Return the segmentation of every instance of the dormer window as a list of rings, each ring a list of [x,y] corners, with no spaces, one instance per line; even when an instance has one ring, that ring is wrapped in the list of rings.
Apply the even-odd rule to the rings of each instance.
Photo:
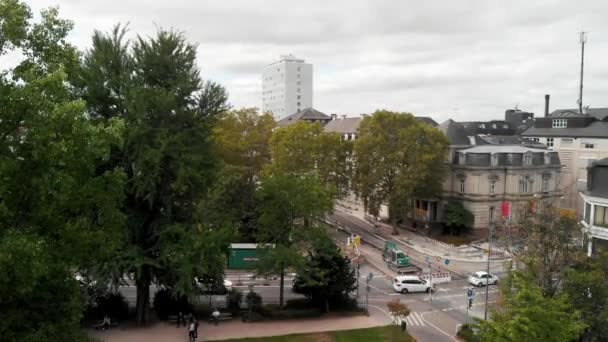
[[[552,128],[566,128],[567,126],[567,119],[553,119],[552,122]]]
[[[532,163],[532,154],[530,153],[525,153],[523,157],[524,165],[531,165]]]
[[[498,164],[498,154],[496,153],[492,153],[491,156],[491,165],[493,166],[497,166]]]

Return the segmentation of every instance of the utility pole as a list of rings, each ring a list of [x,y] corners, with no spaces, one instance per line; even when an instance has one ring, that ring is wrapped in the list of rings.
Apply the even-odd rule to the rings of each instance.
[[[430,277],[430,281],[429,298],[429,302],[432,303],[432,299],[433,285],[432,280],[433,282],[433,273],[431,265],[431,262],[429,261],[428,265]]]
[[[490,222],[489,226],[488,239],[488,246],[487,267],[487,277],[490,273],[490,268],[491,246],[491,242],[494,223]],[[487,320],[488,304],[489,286],[488,279],[486,276],[486,284],[485,303],[484,320],[488,321]]]
[[[579,106],[579,113],[583,115],[583,82],[584,60],[584,51],[586,40],[587,42],[586,32],[582,31],[580,33],[579,41],[581,45],[581,52],[580,71],[580,75],[579,96],[578,102]]]

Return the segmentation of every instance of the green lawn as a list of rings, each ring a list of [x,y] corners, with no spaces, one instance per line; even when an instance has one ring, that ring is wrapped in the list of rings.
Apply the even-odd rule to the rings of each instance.
[[[227,340],[233,342],[320,342],[383,342],[387,341],[396,342],[415,342],[415,340],[406,333],[402,333],[399,327],[395,326],[380,327],[352,330],[325,332],[305,334],[299,334],[273,337],[251,338]]]

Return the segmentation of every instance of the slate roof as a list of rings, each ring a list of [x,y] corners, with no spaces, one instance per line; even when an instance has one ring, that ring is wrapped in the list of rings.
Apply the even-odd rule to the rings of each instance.
[[[442,131],[445,135],[449,141],[451,145],[463,145],[467,146],[472,144],[471,143],[468,137],[470,135],[468,131],[464,128],[464,126],[456,122],[451,119],[449,119],[442,123],[437,128]]]
[[[492,145],[520,145],[539,148],[547,148],[544,144],[520,136],[506,135],[485,135],[481,134],[476,136],[477,145],[491,144]]]
[[[531,127],[521,133],[522,136],[541,137],[568,137],[579,138],[577,137],[586,138],[608,138],[608,121],[595,121],[585,127],[571,128],[543,128]]]
[[[535,148],[518,145],[484,145],[480,146],[476,146],[465,149],[459,150],[459,152],[474,153],[516,153],[537,152],[541,152],[543,153],[552,151],[545,149]]]
[[[277,127],[284,127],[293,124],[299,120],[307,120],[324,121],[326,122],[331,120],[331,117],[313,108],[306,108],[296,113],[282,119],[277,122]]]
[[[584,110],[585,114],[581,115],[578,109],[560,109],[556,110],[549,114],[549,117],[584,117],[591,116],[601,121],[602,120],[608,119],[608,108],[588,108]]]
[[[341,134],[357,133],[359,125],[363,118],[361,117],[346,117],[348,118],[336,119],[332,120],[327,123],[323,129],[327,132],[333,132]]]
[[[600,197],[608,199],[608,158],[604,158],[593,162],[588,170],[588,176],[587,189],[583,192],[589,195],[596,197]]]
[[[459,122],[470,134],[483,134],[506,135],[511,135],[515,133],[515,129],[511,127],[509,123],[503,120],[493,120],[489,121],[481,121]]]
[[[592,166],[598,165],[603,166],[608,166],[608,158],[604,158],[604,159],[597,160],[593,162],[592,161]]]

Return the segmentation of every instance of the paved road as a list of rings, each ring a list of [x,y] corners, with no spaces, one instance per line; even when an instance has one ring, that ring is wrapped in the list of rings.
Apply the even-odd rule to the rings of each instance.
[[[375,276],[370,284],[369,301],[370,306],[376,306],[380,309],[387,310],[386,303],[391,300],[398,298],[410,308],[411,313],[406,319],[410,333],[420,341],[454,341],[453,336],[457,325],[469,321],[471,317],[483,318],[485,306],[485,287],[474,289],[475,294],[472,308],[467,311],[466,291],[473,286],[467,283],[464,276],[458,277],[450,283],[437,285],[431,301],[427,293],[414,293],[404,294],[396,293],[392,288],[392,279],[396,274],[387,268],[376,265],[383,265],[381,254],[381,250],[384,244],[384,238],[374,233],[370,224],[357,218],[341,212],[336,212],[328,219],[337,221],[348,228],[354,233],[362,237],[362,245],[360,249],[365,259],[373,262],[361,267],[360,276],[360,294],[361,302],[365,302],[365,279],[368,272],[374,272]],[[417,266],[423,265],[425,255],[412,249],[405,250]],[[497,286],[489,286],[488,300],[490,309],[497,298],[498,292]],[[331,234],[337,241],[344,243],[348,234],[333,230]],[[467,273],[469,269],[484,269],[483,265],[476,263],[472,265],[466,265],[463,275]]]

